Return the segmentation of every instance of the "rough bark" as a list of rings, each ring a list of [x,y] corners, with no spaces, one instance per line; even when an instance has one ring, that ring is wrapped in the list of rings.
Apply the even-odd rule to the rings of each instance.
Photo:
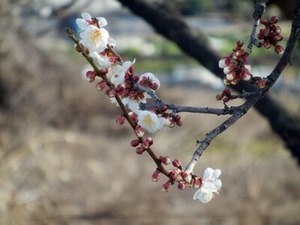
[[[117,0],[124,5],[123,6],[127,7],[135,14],[141,17],[151,25],[157,32],[166,38],[176,43],[182,51],[194,58],[205,67],[217,76],[222,79],[224,75],[222,70],[218,66],[218,62],[221,57],[206,44],[205,36],[200,33],[190,29],[180,16],[166,5],[149,4],[145,1],[135,0]],[[300,166],[300,118],[290,114],[288,110],[281,105],[268,95],[267,95],[255,105],[256,110],[264,117],[267,119],[272,129],[282,140],[287,148],[297,160]],[[243,90],[250,91],[255,87],[244,82],[242,82],[232,88],[241,93]]]

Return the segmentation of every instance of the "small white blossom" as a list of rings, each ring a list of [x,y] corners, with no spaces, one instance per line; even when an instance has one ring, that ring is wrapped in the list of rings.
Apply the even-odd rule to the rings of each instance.
[[[195,193],[193,197],[194,200],[198,200],[197,199],[203,203],[206,203],[212,200],[214,196],[214,192],[218,194],[218,190],[222,187],[222,183],[220,179],[218,179],[221,174],[221,170],[219,169],[215,169],[215,170],[211,168],[207,168],[204,172],[204,174],[202,178],[202,185]]]
[[[143,128],[149,132],[152,133],[154,133],[161,129],[163,126],[165,121],[163,120],[166,118],[160,118],[154,113],[149,111],[143,110],[139,110],[135,112],[138,114],[138,124]]]
[[[141,102],[135,99],[131,99],[130,97],[126,97],[122,99],[122,103],[125,105],[127,105],[127,106],[131,111],[135,111],[139,110],[139,102]],[[145,103],[144,100],[143,103]]]
[[[90,24],[92,24],[93,20],[92,22],[92,17],[89,13],[83,12],[81,15],[82,18],[77,18],[76,21],[77,26],[82,30],[86,29]],[[99,27],[103,27],[103,26],[107,25],[107,22],[105,18],[101,17],[96,17],[97,22],[99,26]]]
[[[90,52],[97,51],[95,52],[100,52],[104,51],[108,43],[109,43],[108,38],[109,40],[109,34],[107,30],[103,28],[99,28],[95,26],[91,25],[89,25],[80,33],[80,37],[81,39],[80,43],[84,45]]]
[[[91,52],[90,55],[96,62],[100,67],[104,67],[105,68],[110,67],[113,63],[112,59],[111,61],[109,57],[102,55],[96,52]]]
[[[130,67],[135,63],[133,62],[127,61],[120,65],[116,64],[116,65],[111,66],[108,72],[107,76],[110,77],[112,83],[117,86],[119,84],[123,83],[124,81],[125,75]]]

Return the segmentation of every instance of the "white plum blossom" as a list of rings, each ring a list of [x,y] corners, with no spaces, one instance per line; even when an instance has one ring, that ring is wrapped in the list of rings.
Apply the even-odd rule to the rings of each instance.
[[[139,103],[146,103],[146,99],[145,98],[143,99],[138,100],[134,99],[131,99],[130,97],[126,97],[122,99],[123,104],[126,105],[127,105],[127,106],[131,111],[135,111],[139,110]]]
[[[133,65],[135,61],[131,62],[130,61],[126,61],[121,65],[117,64],[110,67],[107,75],[111,80],[112,83],[116,86],[124,82],[126,72],[127,72],[129,68]]]
[[[152,112],[145,110],[139,110],[134,112],[137,113],[138,117],[138,124],[143,128],[149,132],[152,133],[158,132],[157,131],[162,129],[162,128],[165,124],[165,118],[160,118],[153,112]]]
[[[106,68],[111,66],[111,65],[115,62],[111,60],[110,57],[100,54],[96,52],[92,52],[88,55],[90,55],[100,67]]]
[[[83,12],[81,15],[82,18],[77,18],[76,21],[77,26],[82,30],[86,29],[89,25],[93,24],[92,16],[89,13]],[[103,26],[107,25],[107,22],[105,18],[101,17],[96,17],[97,25],[98,23],[99,27],[103,27]]]
[[[198,200],[197,199],[203,203],[206,203],[212,200],[214,196],[214,192],[218,194],[218,190],[222,187],[222,183],[220,179],[218,179],[221,174],[221,170],[219,169],[215,169],[215,170],[211,168],[207,168],[204,172],[204,174],[202,178],[202,184],[200,188],[196,191],[193,197],[194,200]]]
[[[81,39],[80,43],[86,47],[90,52],[97,51],[95,52],[100,52],[104,51],[106,47],[109,42],[109,34],[107,30],[103,28],[99,28],[95,26],[91,25],[89,25],[80,33],[80,37]]]

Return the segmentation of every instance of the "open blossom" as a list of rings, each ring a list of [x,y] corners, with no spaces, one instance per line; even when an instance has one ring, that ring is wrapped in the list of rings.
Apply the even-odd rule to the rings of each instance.
[[[127,61],[122,64],[122,65],[117,64],[110,67],[107,75],[111,80],[112,83],[116,86],[124,82],[125,76],[130,67],[134,64],[134,60],[133,62],[129,61]]]
[[[83,30],[89,26],[90,25],[95,25],[101,27],[102,27],[108,24],[105,18],[101,17],[96,17],[94,21],[92,17],[89,13],[83,12],[81,15],[82,18],[77,18],[76,21],[77,26],[82,30]]]
[[[149,111],[143,110],[138,110],[136,112],[138,116],[138,124],[143,128],[149,132],[152,133],[154,133],[159,130],[164,126],[166,118],[160,118],[154,113]]]
[[[221,170],[219,169],[215,169],[215,170],[211,168],[207,168],[204,172],[204,174],[202,178],[202,184],[200,188],[196,191],[193,197],[194,200],[198,200],[197,199],[203,203],[206,203],[212,200],[214,196],[214,192],[218,194],[218,190],[222,187],[222,183],[220,179],[218,179],[221,174]]]
[[[107,23],[106,19],[102,17],[93,17],[88,13],[83,13],[81,14],[82,18],[77,18],[76,21],[77,26],[81,29],[80,38],[81,38],[80,43],[83,45],[91,52],[96,52],[100,53],[106,49],[107,44],[113,46],[117,45],[115,41],[109,37],[109,32],[104,28],[103,27],[108,24]]]
[[[114,62],[113,60],[112,60],[108,57],[104,55],[100,54],[96,52],[91,52],[90,55],[100,67],[102,67],[106,68],[111,66]]]
[[[91,25],[88,25],[80,34],[80,39],[81,37],[80,43],[86,47],[90,52],[97,51],[95,52],[100,52],[104,51],[108,43],[109,35],[108,31],[107,30],[103,28],[99,28],[95,26]]]

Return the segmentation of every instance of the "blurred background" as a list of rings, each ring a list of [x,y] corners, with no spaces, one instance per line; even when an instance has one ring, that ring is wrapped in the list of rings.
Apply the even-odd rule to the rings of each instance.
[[[104,16],[108,22],[107,28],[117,43],[116,51],[126,60],[135,60],[136,73],[154,72],[163,84],[158,93],[165,101],[185,105],[222,107],[220,102],[215,101],[215,97],[224,87],[223,83],[189,56],[183,54],[177,46],[157,34],[141,19],[132,14],[115,0],[72,0],[1,0],[0,5],[0,208],[0,225],[65,225],[122,224],[126,225],[153,224],[220,224],[224,225],[247,224],[263,225],[274,224],[300,225],[300,171],[296,162],[285,148],[280,139],[273,134],[268,123],[253,109],[230,129],[214,140],[197,165],[197,174],[201,174],[205,167],[222,168],[223,187],[218,197],[206,205],[192,199],[194,190],[179,191],[175,186],[168,194],[160,191],[164,178],[158,183],[153,183],[150,177],[156,167],[147,155],[137,156],[129,143],[134,137],[128,126],[117,127],[115,120],[120,112],[107,98],[96,90],[95,85],[84,81],[81,74],[87,63],[74,49],[65,32],[66,26],[76,30],[75,19],[83,12],[88,12],[95,16]],[[178,1],[172,2],[189,25],[205,33],[211,46],[222,55],[229,55],[238,39],[246,41],[251,30],[252,1],[202,0]],[[182,114],[184,126],[160,132],[154,136],[156,155],[168,155],[187,163],[195,149],[196,140],[201,138],[211,129],[220,124],[225,118],[206,115]],[[300,51],[298,46],[294,54],[293,66],[289,66],[271,93],[294,113],[300,114],[300,83],[298,59]],[[255,49],[251,57],[254,75],[269,74],[279,58],[270,50]],[[282,19],[280,23],[285,41],[289,33],[291,22],[281,9],[273,5],[268,8],[269,15],[279,15]]]

